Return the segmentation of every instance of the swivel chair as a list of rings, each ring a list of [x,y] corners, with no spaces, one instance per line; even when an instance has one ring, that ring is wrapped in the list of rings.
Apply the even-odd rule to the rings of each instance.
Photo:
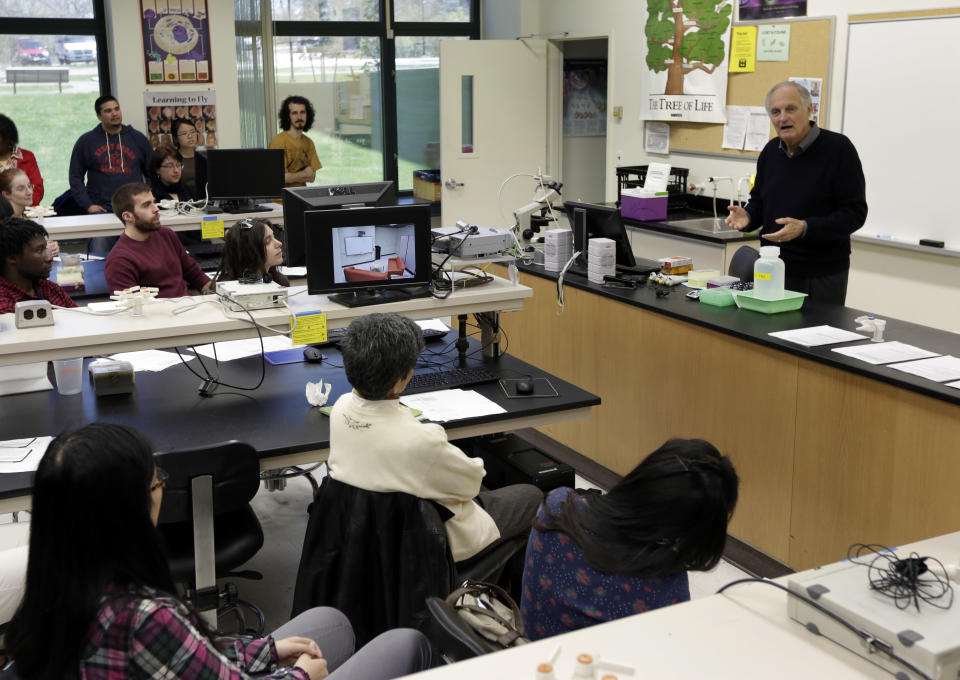
[[[225,584],[224,592],[218,592],[215,579],[230,576],[260,580],[263,575],[255,571],[233,571],[259,552],[265,538],[260,523],[250,504],[259,487],[259,458],[252,446],[235,440],[216,445],[156,454],[155,463],[169,474],[161,507],[158,530],[166,546],[171,572],[175,581],[186,584],[194,605],[213,628],[217,628],[217,618],[229,614],[236,616],[242,632],[263,633],[263,615],[258,608],[238,598],[234,584]],[[243,609],[253,612],[258,622],[255,627],[247,627]]]
[[[755,261],[759,258],[759,252],[754,248],[747,245],[742,245],[734,254],[730,261],[728,268],[728,275],[737,277],[743,282],[753,282],[753,270]]]

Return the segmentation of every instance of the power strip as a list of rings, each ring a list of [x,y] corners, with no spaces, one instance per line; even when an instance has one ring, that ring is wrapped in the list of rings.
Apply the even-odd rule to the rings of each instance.
[[[221,303],[228,309],[232,311],[240,311],[284,307],[288,296],[288,289],[274,282],[265,283],[261,282],[248,284],[235,281],[217,281],[216,286],[216,292],[221,296]]]

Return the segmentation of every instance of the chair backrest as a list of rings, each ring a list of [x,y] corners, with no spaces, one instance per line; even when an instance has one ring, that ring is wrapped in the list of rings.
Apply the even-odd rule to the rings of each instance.
[[[259,489],[259,457],[255,449],[248,444],[236,441],[228,441],[210,446],[159,453],[155,457],[155,463],[170,475],[164,491],[160,515],[160,524],[192,521],[191,479],[203,475],[212,475],[213,514],[221,514],[242,508],[250,502]]]
[[[424,603],[428,596],[446,596],[454,586],[455,570],[440,512],[432,502],[399,492],[387,493],[368,491],[335,480],[328,475],[320,486],[311,509],[294,593],[293,616],[311,607],[324,605],[338,608],[350,618],[359,646],[386,630],[401,626],[422,627],[428,619]]]
[[[754,248],[745,244],[739,248],[734,254],[730,261],[728,269],[728,275],[735,276],[744,282],[753,282],[753,275],[754,263],[759,257],[759,252]]]

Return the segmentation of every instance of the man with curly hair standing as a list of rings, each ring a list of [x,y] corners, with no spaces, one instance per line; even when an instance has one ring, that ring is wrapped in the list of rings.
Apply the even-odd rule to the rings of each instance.
[[[285,162],[284,182],[286,187],[301,187],[315,180],[316,171],[322,167],[313,142],[305,133],[311,128],[315,117],[315,111],[309,100],[300,96],[292,95],[283,100],[279,113],[280,126],[282,131],[271,140],[269,149],[283,149]]]

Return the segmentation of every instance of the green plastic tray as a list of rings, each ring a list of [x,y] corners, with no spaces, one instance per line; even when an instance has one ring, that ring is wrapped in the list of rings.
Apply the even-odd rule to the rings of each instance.
[[[721,307],[733,306],[735,302],[733,295],[730,289],[726,287],[720,287],[702,290],[699,297],[700,302],[709,305]]]
[[[779,300],[763,300],[755,297],[755,291],[742,291],[737,293],[736,300],[739,307],[753,311],[769,314],[798,310],[802,307],[804,299],[808,294],[786,290],[785,289],[783,298]]]

